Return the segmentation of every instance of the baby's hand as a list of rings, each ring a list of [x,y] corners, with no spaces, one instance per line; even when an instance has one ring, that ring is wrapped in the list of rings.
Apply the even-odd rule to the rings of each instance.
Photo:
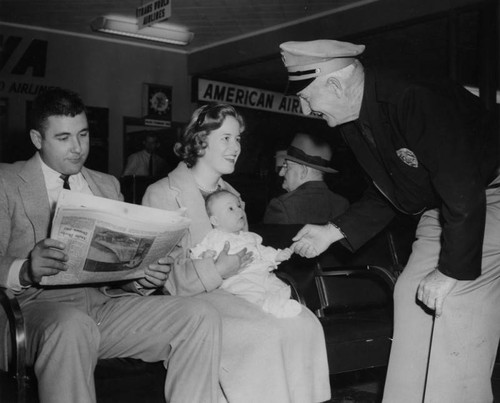
[[[276,259],[276,262],[282,262],[287,260],[290,259],[290,258],[293,253],[293,252],[290,248],[286,248],[282,250],[276,255],[275,261]]]
[[[200,256],[201,259],[210,258],[215,259],[217,255],[216,251],[214,250],[207,250],[203,252],[202,252]]]

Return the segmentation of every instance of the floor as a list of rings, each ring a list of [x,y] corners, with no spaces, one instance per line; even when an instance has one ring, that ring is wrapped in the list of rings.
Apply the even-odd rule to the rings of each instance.
[[[332,398],[327,403],[381,403],[383,387],[385,376],[385,368],[373,369],[331,376],[330,380],[332,392]]]
[[[385,374],[385,368],[378,368],[361,371],[331,376],[332,398],[327,403],[381,403]],[[493,389],[495,397],[494,403],[500,403],[500,370],[494,372],[492,379]],[[12,394],[5,394],[5,389],[3,392],[0,386],[1,403],[16,402]],[[126,399],[112,399],[113,403],[119,401],[122,403],[129,402],[148,401],[141,399],[134,399],[130,400]],[[104,398],[103,402],[109,401]]]
[[[327,403],[381,403],[383,388],[385,377],[385,367],[356,372],[332,376],[330,379],[332,391],[332,398]],[[495,399],[493,403],[500,403],[500,364],[497,364],[497,367],[492,376],[492,386]]]

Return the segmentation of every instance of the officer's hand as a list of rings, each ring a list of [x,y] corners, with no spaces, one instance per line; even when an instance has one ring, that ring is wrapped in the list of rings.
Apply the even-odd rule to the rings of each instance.
[[[438,269],[435,269],[427,275],[420,283],[417,289],[417,299],[420,301],[430,309],[435,311],[436,317],[439,317],[442,313],[443,306],[445,299],[455,286],[458,280],[447,276],[439,271]]]
[[[344,237],[340,230],[331,224],[323,225],[314,225],[308,224],[303,227],[292,240],[294,241],[291,247],[292,251],[304,257],[310,258],[315,257],[322,253],[333,243],[343,238]]]

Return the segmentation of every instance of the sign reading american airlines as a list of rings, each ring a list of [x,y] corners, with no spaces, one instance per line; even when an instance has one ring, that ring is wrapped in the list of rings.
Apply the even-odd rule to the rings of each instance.
[[[249,87],[242,86],[204,79],[198,79],[198,101],[217,102],[222,102],[237,106],[267,111],[301,116],[305,117],[301,111],[300,102],[298,96],[286,96],[280,93]]]

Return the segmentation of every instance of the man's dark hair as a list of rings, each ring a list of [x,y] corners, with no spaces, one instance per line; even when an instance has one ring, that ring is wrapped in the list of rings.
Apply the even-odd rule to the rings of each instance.
[[[73,117],[86,111],[84,103],[78,94],[66,89],[55,87],[56,88],[51,88],[39,94],[33,102],[30,116],[31,128],[32,128],[38,131],[43,135],[47,118],[51,116],[68,116]]]

